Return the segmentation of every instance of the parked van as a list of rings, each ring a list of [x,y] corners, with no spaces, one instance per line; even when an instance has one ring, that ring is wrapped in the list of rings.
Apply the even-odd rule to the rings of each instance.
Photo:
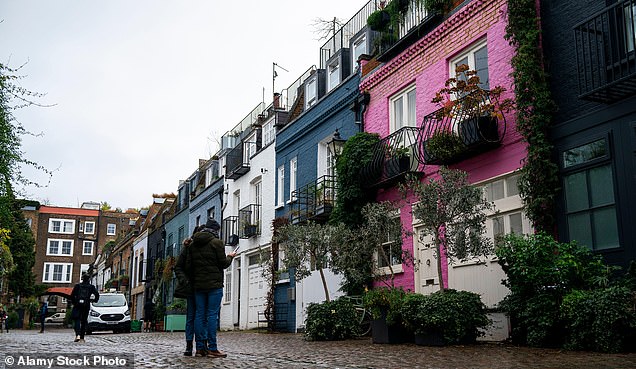
[[[100,295],[98,302],[91,302],[91,306],[88,318],[87,334],[96,331],[108,331],[112,330],[115,333],[125,332],[128,333],[131,331],[131,326],[130,311],[124,294],[120,293],[104,293]]]

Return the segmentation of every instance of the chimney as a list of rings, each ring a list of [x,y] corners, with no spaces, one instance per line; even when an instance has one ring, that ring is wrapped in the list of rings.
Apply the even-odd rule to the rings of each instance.
[[[280,109],[280,93],[274,93],[273,100],[273,105],[274,109]]]

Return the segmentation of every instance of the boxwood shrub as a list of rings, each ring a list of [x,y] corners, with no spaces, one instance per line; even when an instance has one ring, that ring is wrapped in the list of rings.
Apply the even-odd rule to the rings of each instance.
[[[354,337],[357,335],[359,329],[358,318],[354,305],[348,300],[344,298],[340,298],[329,302],[315,303],[309,304],[307,311],[307,317],[305,323],[305,338],[309,340],[323,341],[326,340],[342,340]]]

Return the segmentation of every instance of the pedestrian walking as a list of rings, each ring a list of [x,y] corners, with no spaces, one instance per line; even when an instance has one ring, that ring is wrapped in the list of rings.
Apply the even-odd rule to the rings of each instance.
[[[187,255],[186,250],[193,240],[192,237],[183,241],[183,247],[175,265],[174,271],[177,279],[177,284],[174,291],[174,298],[186,298],[186,317],[185,330],[186,348],[184,352],[184,356],[192,356],[193,352],[194,327],[195,313],[195,304],[194,291],[190,282],[191,277],[189,272],[186,272],[185,268]],[[199,225],[193,230],[193,235],[202,230],[205,226]]]
[[[148,296],[146,303],[144,305],[144,332],[149,332],[154,331],[155,319],[155,304],[152,300],[151,293],[149,298]]]
[[[71,294],[71,298],[73,305],[72,317],[74,320],[74,328],[76,336],[74,342],[84,342],[84,338],[88,322],[87,321],[91,302],[97,302],[99,299],[99,293],[94,285],[90,284],[90,275],[86,274],[82,274],[82,282],[75,285]]]
[[[233,258],[237,254],[233,252],[226,256],[224,244],[219,238],[220,225],[216,220],[209,218],[203,229],[192,236],[192,243],[186,248],[185,273],[194,291],[195,307],[195,317],[194,321],[196,345],[195,356],[204,356],[216,358],[228,356],[218,349],[216,331],[221,302],[223,294],[223,280],[224,276],[223,269],[229,267]]]
[[[39,334],[40,333],[44,333],[45,323],[45,319],[48,313],[48,307],[46,302],[42,300],[38,313],[39,320],[41,327]]]

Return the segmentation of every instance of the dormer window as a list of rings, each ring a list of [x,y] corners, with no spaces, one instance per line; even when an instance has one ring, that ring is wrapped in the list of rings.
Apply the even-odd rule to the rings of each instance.
[[[327,75],[328,83],[328,92],[337,87],[341,80],[341,70],[340,59],[338,58],[328,65],[328,77]]]
[[[307,80],[305,84],[305,109],[312,107],[317,101],[318,96],[317,89],[317,81],[316,74]]]
[[[362,35],[353,41],[352,40],[352,45],[351,47],[353,52],[352,53],[352,68],[356,66],[357,64],[358,58],[362,55],[367,53],[367,42],[366,34],[363,33]]]

